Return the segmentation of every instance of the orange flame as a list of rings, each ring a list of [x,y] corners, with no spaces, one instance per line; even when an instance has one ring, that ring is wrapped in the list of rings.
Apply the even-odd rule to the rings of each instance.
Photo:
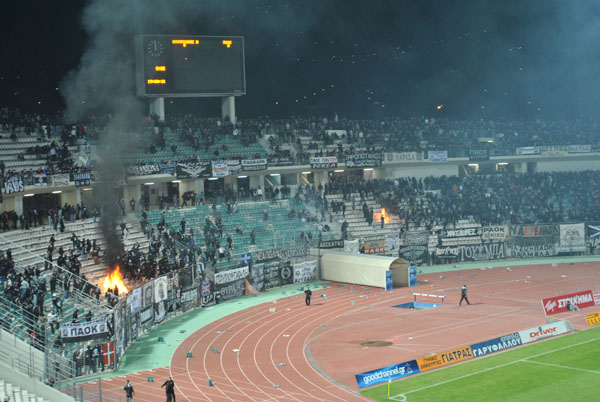
[[[386,212],[385,208],[382,208],[380,213],[375,213],[374,216],[374,221],[378,223],[380,222],[382,216],[384,219],[384,221],[386,224],[390,222],[392,218],[391,217],[390,215],[386,214]]]
[[[102,286],[105,293],[116,286],[118,289],[119,295],[123,295],[128,293],[128,290],[123,281],[123,278],[120,271],[120,267],[117,265],[115,269],[112,273],[107,274],[103,282]]]

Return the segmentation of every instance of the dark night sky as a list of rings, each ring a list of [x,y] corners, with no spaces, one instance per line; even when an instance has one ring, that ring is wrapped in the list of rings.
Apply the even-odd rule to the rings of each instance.
[[[442,114],[448,117],[474,119],[508,116],[530,119],[571,119],[580,116],[594,117],[599,103],[598,74],[600,67],[599,29],[600,3],[584,0],[575,2],[507,0],[441,1],[421,0],[357,1],[307,0],[267,1],[241,0],[191,1],[124,0],[120,3],[138,4],[137,21],[119,31],[123,41],[137,33],[158,34],[245,35],[247,94],[237,102],[237,113],[242,116],[269,115],[273,116],[337,114],[365,118],[387,115],[414,116]],[[0,105],[47,112],[65,107],[59,88],[66,74],[76,67],[90,42],[90,34],[82,24],[85,5],[103,2],[63,1],[4,2],[0,23],[4,39],[0,48]],[[219,101],[195,101],[175,99],[171,110],[205,106],[204,113],[218,115]],[[112,1],[110,13],[120,14],[119,2]],[[98,82],[112,79],[108,71]],[[115,25],[128,22],[115,18]],[[439,112],[436,105],[445,105]]]

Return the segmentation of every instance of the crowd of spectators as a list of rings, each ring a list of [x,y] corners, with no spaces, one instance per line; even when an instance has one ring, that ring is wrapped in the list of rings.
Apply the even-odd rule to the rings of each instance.
[[[371,196],[393,214],[399,216],[404,228],[413,227],[426,227],[455,225],[459,220],[469,219],[484,225],[529,223],[533,224],[544,223],[593,221],[600,221],[600,184],[597,171],[582,171],[580,172],[550,172],[527,174],[510,173],[487,175],[428,177],[424,179],[409,178],[389,180],[357,181],[335,180],[324,186],[322,194],[341,194],[346,201],[357,203]]]

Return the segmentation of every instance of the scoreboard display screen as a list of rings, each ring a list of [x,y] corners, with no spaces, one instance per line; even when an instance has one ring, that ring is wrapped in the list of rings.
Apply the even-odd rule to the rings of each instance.
[[[241,95],[245,94],[244,38],[228,36],[182,36],[160,35],[140,35],[135,37],[136,75],[137,92],[139,96],[191,97],[206,96],[222,96]]]

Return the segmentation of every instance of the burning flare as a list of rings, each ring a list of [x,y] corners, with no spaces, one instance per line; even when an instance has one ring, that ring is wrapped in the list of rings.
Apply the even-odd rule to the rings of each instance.
[[[391,220],[392,219],[390,215],[386,214],[386,212],[385,208],[382,208],[380,213],[375,213],[374,216],[374,221],[378,223],[380,222],[382,215],[384,219],[384,223],[388,224]]]
[[[128,293],[128,290],[124,283],[123,278],[120,271],[120,266],[119,268],[118,264],[112,273],[108,273],[103,282],[102,285],[104,292],[110,291],[112,289],[116,286],[118,290],[119,295],[123,295]]]

